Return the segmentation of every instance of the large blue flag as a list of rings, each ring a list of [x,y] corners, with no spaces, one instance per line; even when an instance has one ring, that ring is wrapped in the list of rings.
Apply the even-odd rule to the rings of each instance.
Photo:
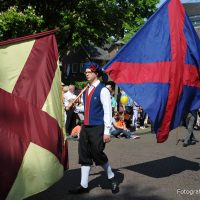
[[[104,70],[110,75],[111,79],[115,82],[133,99],[145,109],[154,124],[154,129],[157,134],[157,142],[164,142],[168,137],[169,131],[179,126],[183,116],[184,112],[200,108],[200,40],[189,19],[185,12],[184,8],[179,0],[168,0],[163,5],[119,52],[113,59],[104,66]]]

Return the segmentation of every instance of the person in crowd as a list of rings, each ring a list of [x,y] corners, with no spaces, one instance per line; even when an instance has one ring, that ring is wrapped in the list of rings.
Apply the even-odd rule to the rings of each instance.
[[[126,126],[126,124],[123,118],[124,118],[123,113],[119,113],[117,111],[114,115],[113,126],[111,130],[111,135],[115,136],[116,137],[124,137],[128,139],[137,139],[141,137],[138,136],[134,136],[134,132],[133,134]]]
[[[124,111],[123,108],[123,106],[120,101],[123,91],[122,89],[119,89],[119,91],[117,95],[117,111],[120,112]]]
[[[77,119],[81,121],[84,121],[84,109],[83,100],[82,96],[84,95],[81,95],[78,99],[76,104],[74,106],[74,111],[77,115]],[[79,93],[78,95],[80,95],[84,89],[84,87]]]
[[[111,104],[112,108],[112,112],[113,114],[115,110],[116,112],[117,108],[117,101],[114,95],[114,92],[111,85],[109,84],[107,85],[106,86],[110,92],[111,96]]]
[[[189,145],[193,145],[197,143],[195,142],[199,142],[195,137],[193,131],[194,131],[194,127],[196,123],[197,118],[197,114],[198,110],[194,110],[189,112],[188,113],[186,117],[185,122],[185,123],[187,131],[186,135],[183,142],[183,147],[187,147]]]
[[[196,124],[194,128],[196,130],[200,130],[200,109],[198,109],[197,116],[197,120]]]
[[[78,150],[79,156],[79,164],[81,164],[81,179],[80,184],[76,187],[69,190],[69,193],[73,194],[88,193],[89,191],[88,182],[90,169],[93,162],[97,165],[102,166],[106,173],[113,193],[118,192],[118,186],[117,181],[110,164],[107,156],[104,152],[105,144],[111,141],[110,131],[112,120],[112,116],[111,99],[109,90],[106,88],[104,84],[100,82],[99,78],[103,73],[100,66],[93,62],[88,62],[84,64],[86,78],[89,83],[88,89],[83,93],[84,107],[84,123],[82,126],[79,141],[79,146]]]
[[[82,125],[82,121],[80,120],[78,120],[77,125],[72,129],[71,133],[71,137],[77,140],[79,140],[80,136],[81,127]]]
[[[125,105],[124,120],[126,124],[126,126],[129,130],[131,127],[131,118],[133,114],[133,101],[131,97],[129,97],[126,93],[124,94],[128,97],[128,101],[126,105]]]
[[[133,113],[132,118],[133,130],[137,130],[138,129],[137,126],[138,116],[140,107],[134,100],[133,105]]]
[[[76,95],[74,94],[75,88],[75,86],[73,85],[69,85],[69,89],[68,92],[64,93],[64,104],[66,112],[66,115],[67,117],[65,125],[67,136],[69,136],[73,128],[74,126],[75,128],[76,122],[76,113],[74,113],[74,109],[72,108],[71,107],[72,102],[76,99]]]
[[[69,90],[69,86],[65,85],[62,86],[63,102],[64,102],[65,98],[64,100],[64,94],[68,92]]]
[[[142,129],[146,129],[145,124],[145,120],[147,116],[147,114],[141,106],[140,113],[140,128]]]
[[[65,93],[67,93],[69,89],[69,86],[62,84],[62,96],[63,100],[62,98],[64,109],[65,107],[65,96],[64,98]],[[66,125],[67,116],[65,111],[64,114],[64,122]]]

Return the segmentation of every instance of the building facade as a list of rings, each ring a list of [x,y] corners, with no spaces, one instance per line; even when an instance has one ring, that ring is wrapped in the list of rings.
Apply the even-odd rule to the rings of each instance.
[[[190,19],[199,37],[200,37],[200,3],[186,3],[182,5],[185,7],[186,12]]]
[[[62,82],[67,85],[70,83],[74,83],[76,81],[85,81],[84,69],[83,68],[83,63],[90,61],[98,63],[100,66],[104,66],[116,53],[121,47],[123,43],[118,41],[118,42],[111,45],[106,45],[102,48],[92,45],[92,44],[88,46],[81,46],[75,50],[70,52],[64,56],[61,67],[62,75]]]

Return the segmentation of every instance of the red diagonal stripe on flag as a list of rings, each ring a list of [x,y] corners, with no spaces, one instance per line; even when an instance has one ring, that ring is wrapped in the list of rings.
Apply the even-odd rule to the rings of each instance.
[[[15,179],[25,153],[30,142],[34,143],[50,151],[59,159],[61,163],[64,161],[62,151],[63,153],[63,138],[62,131],[59,126],[57,121],[46,113],[41,110],[44,103],[50,90],[57,66],[57,59],[58,55],[56,43],[55,37],[52,35],[47,37],[38,39],[35,43],[26,63],[14,88],[12,94],[0,89],[0,105],[5,105],[0,107],[0,128],[1,136],[0,142],[2,151],[0,160],[1,164],[1,168],[0,177],[3,177],[5,183],[1,182],[0,188],[2,189],[0,196],[0,199],[5,199]]]
[[[42,38],[36,40],[27,61],[13,90],[13,94],[21,98],[25,99],[30,103],[40,108],[42,108],[43,105],[46,99],[51,87],[52,81],[54,77],[57,66],[58,54],[56,45],[55,36],[54,35],[50,35],[50,36]]]
[[[1,106],[0,124],[1,138],[0,136],[1,152],[1,156],[0,160],[1,164],[1,169],[0,176],[4,178],[4,182],[5,183],[1,182],[0,188],[3,189],[1,192],[0,196],[4,195],[4,199],[9,191],[15,179],[23,158],[28,146],[30,142],[32,142],[48,150],[54,154],[61,162],[62,146],[62,132],[59,127],[57,121],[46,113],[34,107],[30,104],[25,101],[14,96],[0,89],[0,94],[2,98],[0,98],[0,104],[5,106]],[[8,191],[3,194],[2,191]]]

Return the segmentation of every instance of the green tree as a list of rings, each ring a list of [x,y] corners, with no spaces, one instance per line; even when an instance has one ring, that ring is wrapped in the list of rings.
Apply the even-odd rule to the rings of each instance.
[[[127,12],[123,25],[124,30],[124,34],[123,41],[126,42],[131,38],[134,34],[147,20],[155,11],[156,7],[156,4],[160,2],[160,0],[139,0],[135,1],[133,0],[132,3],[129,4],[129,12]]]
[[[39,1],[31,0],[14,0],[6,1],[0,0],[1,5],[0,6],[2,11],[0,17],[0,22],[4,27],[1,34],[2,35],[1,39],[5,39],[29,34],[39,31],[48,30],[56,28],[60,28],[56,35],[60,51],[64,49],[72,49],[78,47],[82,44],[86,44],[92,42],[96,45],[101,46],[106,43],[123,38],[126,42],[132,35],[156,9],[156,5],[160,0],[58,0],[43,0]],[[2,17],[9,7],[15,5],[19,13],[24,13],[24,10],[28,9],[27,6],[32,6],[31,8],[35,10],[35,17],[32,16],[27,22],[24,18],[22,21],[24,23],[17,23],[13,17],[8,23],[6,17]],[[17,15],[18,22],[20,22],[20,15]],[[35,19],[35,25],[32,26],[33,19]],[[27,30],[27,26],[31,26]],[[14,23],[16,27],[13,27]]]
[[[18,8],[15,6],[10,8],[4,12],[1,12],[0,15],[0,40],[4,40],[18,37],[27,35],[28,34],[32,34],[42,30],[41,29],[41,28],[44,23],[44,21],[42,17],[38,16],[35,14],[35,10],[30,6],[29,6],[25,9],[22,11],[18,11]]]

